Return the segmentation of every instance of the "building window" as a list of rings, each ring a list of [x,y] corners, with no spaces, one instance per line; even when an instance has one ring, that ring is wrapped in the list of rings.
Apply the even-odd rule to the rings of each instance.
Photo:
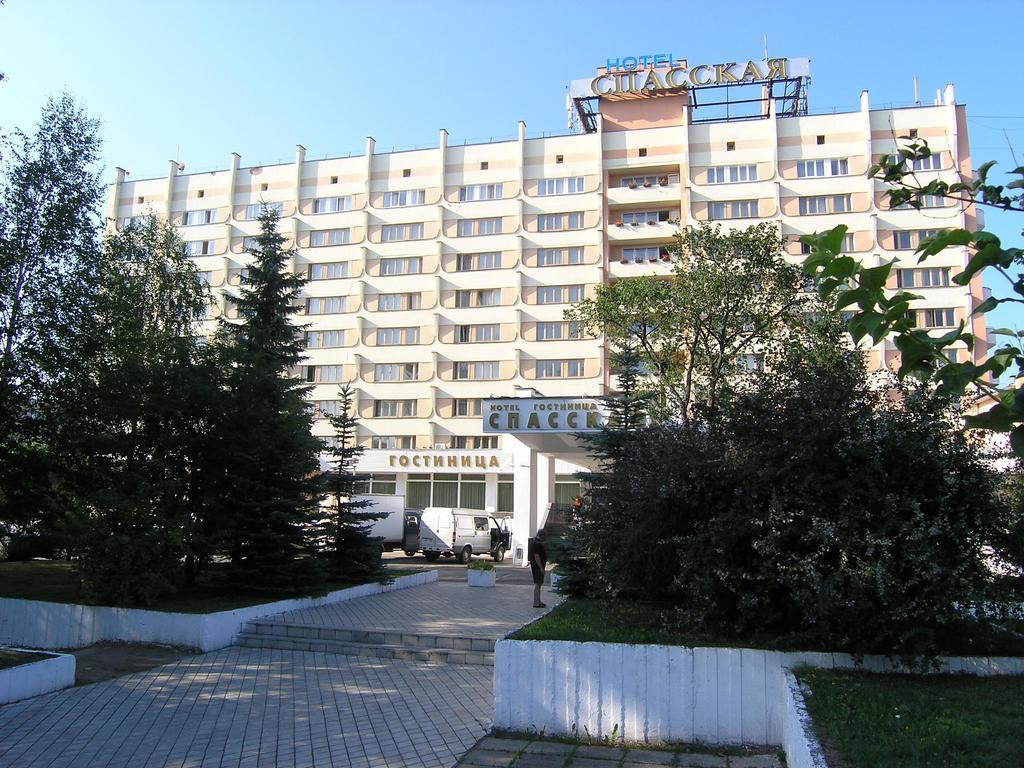
[[[457,236],[462,237],[501,234],[502,230],[502,221],[501,217],[493,217],[495,218],[477,219],[463,219],[458,221],[457,226]]]
[[[833,213],[849,213],[852,209],[852,197],[849,193],[839,195],[827,195],[799,198],[799,215],[815,215]]]
[[[457,325],[455,331],[455,343],[468,343],[491,342],[500,341],[500,325],[496,323],[492,324],[479,324]]]
[[[707,184],[736,183],[752,181],[757,181],[757,168],[756,164],[744,164],[742,165],[729,165],[709,167],[707,173]]]
[[[422,270],[422,259],[419,257],[402,257],[400,258],[389,258],[381,259],[379,272],[380,276],[419,274]]]
[[[453,367],[453,378],[456,380],[496,380],[500,378],[500,363],[497,361],[477,361],[475,362],[456,362]]]
[[[641,157],[647,157],[648,152],[647,148],[643,147],[638,149],[638,156]]]
[[[562,164],[564,161],[564,155],[560,154],[555,155],[555,160],[556,164]]]
[[[485,184],[469,185],[460,187],[458,197],[459,202],[468,202],[486,200],[494,200],[503,198],[503,186],[500,182],[495,184]]]
[[[261,203],[247,204],[244,218],[247,220],[257,220],[263,211],[272,212],[279,216],[283,216],[283,202]]]
[[[736,147],[736,142],[734,141],[727,141],[726,144],[726,151],[734,151]]]
[[[537,220],[538,231],[542,232],[547,231],[561,231],[582,229],[584,225],[584,212],[572,212],[570,213],[544,214],[538,215]]]
[[[314,230],[310,233],[310,247],[323,247],[343,245],[348,243],[350,239],[350,230],[346,228],[344,229]]]
[[[386,208],[405,207],[419,205],[423,205],[425,201],[425,190],[420,189],[418,190],[390,191],[385,193],[382,202],[382,207]]]
[[[539,179],[537,196],[571,194],[580,193],[584,192],[584,177],[564,177],[558,178]]]
[[[148,219],[148,215],[136,215],[122,218],[121,223],[121,227],[139,227],[144,225]]]
[[[916,327],[927,328],[944,328],[955,327],[955,310],[952,308],[932,308],[930,309],[912,310],[910,313],[910,318],[912,322]]]
[[[561,340],[566,339],[574,340],[582,338],[582,335],[580,323],[576,321],[553,321],[549,322],[538,322],[536,328],[536,337],[537,341]]]
[[[493,288],[491,289],[465,289],[457,290],[455,296],[455,307],[460,308],[480,307],[489,306],[497,306],[501,304],[501,288]]]
[[[342,313],[346,311],[346,296],[335,296],[333,297],[311,297],[306,300],[306,314],[311,315]]]
[[[375,400],[373,414],[375,418],[390,418],[413,417],[416,415],[416,400],[412,399],[402,399],[398,400],[390,399],[385,400]]]
[[[896,269],[898,288],[919,288],[942,287],[950,286],[950,274],[951,268],[944,267],[928,268]]]
[[[575,304],[581,302],[584,296],[584,286],[580,285],[573,285],[569,286],[541,286],[537,288],[536,299],[536,304],[561,304],[566,303]]]
[[[393,294],[379,294],[378,299],[378,311],[402,311],[419,309],[421,305],[421,298],[419,293],[395,293]]]
[[[424,223],[410,223],[408,224],[395,224],[382,226],[381,233],[381,242],[392,242],[424,239]]]
[[[670,221],[673,212],[668,210],[662,211],[626,211],[621,214],[621,223],[628,225],[653,224]]]
[[[348,262],[331,262],[329,263],[316,263],[310,264],[309,277],[311,281],[348,278]]]
[[[376,341],[377,346],[389,346],[414,345],[419,343],[419,327],[396,327],[392,328],[377,328]]]
[[[344,365],[321,365],[319,366],[303,366],[303,379],[308,382],[315,383],[338,383],[346,381],[344,369]]]
[[[190,241],[185,243],[185,251],[187,255],[192,257],[199,256],[210,255],[214,254],[216,241],[212,240],[204,240],[202,241]]]
[[[485,253],[465,254],[458,254],[456,260],[456,271],[461,272],[497,269],[501,267],[501,252],[483,252]]]
[[[369,495],[395,495],[397,488],[397,476],[394,474],[379,474],[376,473],[360,477],[355,484],[354,492],[358,494]]]
[[[452,436],[449,442],[449,447],[453,449],[476,450],[496,449],[498,447],[497,436]],[[482,479],[481,475],[463,476],[464,478],[473,477]],[[480,506],[475,508],[483,509],[481,498]]]
[[[843,176],[848,175],[848,158],[835,158],[833,159],[803,160],[797,162],[797,174],[798,178],[838,176]]]
[[[423,508],[432,506],[484,510],[485,476],[482,474],[462,474],[412,474],[408,475],[406,502],[410,507]],[[472,437],[466,438],[466,443],[459,443],[459,437],[453,437],[450,442],[452,448],[476,448],[491,447],[492,437],[479,438],[483,443],[479,446],[474,442],[477,438]],[[489,530],[488,516],[482,515],[474,519],[479,530]]]
[[[583,247],[570,247],[568,248],[547,248],[538,250],[537,264],[539,267],[569,265],[578,265],[583,263]]]
[[[479,417],[482,413],[482,401],[478,398],[456,398],[453,407],[453,412],[456,417]]]
[[[254,236],[245,236],[242,243],[243,249],[248,252],[258,250],[259,246],[258,238]]]
[[[499,475],[497,485],[497,498],[496,511],[501,512],[512,512],[514,504],[514,477],[511,475]]]
[[[315,418],[326,418],[332,416],[339,416],[342,414],[341,401],[334,398],[334,400],[318,400],[312,401],[313,411]]]
[[[536,376],[538,379],[545,378],[573,378],[582,376],[584,367],[582,359],[572,359],[568,360],[536,360]]]
[[[313,214],[319,214],[348,211],[352,208],[352,196],[337,196],[335,197],[323,197],[314,199],[313,210]]]
[[[894,242],[894,249],[899,250],[909,250],[918,248],[921,243],[938,235],[939,230],[935,229],[927,230],[897,230],[893,232]]]
[[[391,382],[414,381],[418,379],[418,363],[381,363],[374,366],[374,382]]]
[[[407,178],[411,177],[411,169],[403,169],[402,174],[402,178]]]
[[[714,220],[719,220],[745,218],[752,218],[757,216],[758,210],[757,200],[737,200],[733,201],[723,201],[711,203],[709,207],[709,219]]]
[[[737,369],[742,372],[753,372],[761,370],[762,366],[762,355],[748,353],[737,356]]]
[[[825,135],[817,135],[816,138],[816,144],[819,145],[824,145],[825,143]]]
[[[415,438],[412,436],[399,436],[390,435],[386,436],[371,436],[371,449],[396,450],[409,450],[415,447]]]
[[[488,170],[489,168],[489,162],[487,161],[481,161],[480,166],[480,170]]]
[[[306,346],[311,349],[332,348],[336,348],[345,346],[345,330],[341,329],[336,329],[332,330],[306,331]]]
[[[208,209],[204,210],[186,211],[183,217],[183,226],[188,226],[206,224],[215,222],[216,214],[216,209]]]

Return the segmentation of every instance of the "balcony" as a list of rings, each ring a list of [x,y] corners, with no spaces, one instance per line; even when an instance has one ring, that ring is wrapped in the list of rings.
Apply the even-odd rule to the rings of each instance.
[[[640,223],[636,224],[623,224],[613,217],[608,227],[608,234],[609,242],[614,245],[627,245],[670,241],[679,229],[679,220]]]

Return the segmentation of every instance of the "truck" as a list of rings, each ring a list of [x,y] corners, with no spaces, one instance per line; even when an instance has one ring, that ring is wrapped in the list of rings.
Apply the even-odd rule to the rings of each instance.
[[[480,510],[439,507],[426,507],[419,519],[419,547],[428,561],[435,561],[442,556],[456,558],[457,562],[468,563],[473,554],[489,554],[496,563],[502,561],[510,546],[511,533],[505,520],[499,520],[491,514]]]
[[[401,548],[410,556],[415,553],[417,547],[411,542],[412,551],[407,547],[406,536],[406,516],[418,516],[422,511],[406,507],[404,495],[367,494],[352,496],[353,501],[369,501],[372,506],[364,507],[360,511],[379,513],[386,513],[385,517],[372,521],[369,536],[379,538],[381,549],[388,552]]]

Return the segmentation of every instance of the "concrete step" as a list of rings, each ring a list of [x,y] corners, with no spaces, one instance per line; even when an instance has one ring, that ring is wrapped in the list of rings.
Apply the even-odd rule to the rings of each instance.
[[[320,625],[286,623],[269,620],[257,620],[245,624],[241,632],[256,635],[270,635],[295,639],[312,640],[323,640],[354,644],[398,646],[420,649],[436,649],[493,654],[495,642],[494,638],[471,637],[428,633],[410,633],[382,630],[327,627]]]
[[[269,648],[296,651],[311,651],[352,656],[407,660],[438,664],[460,664],[493,666],[493,651],[410,646],[384,643],[356,642],[326,638],[293,636],[289,634],[243,631],[235,639],[235,645],[250,648]]]

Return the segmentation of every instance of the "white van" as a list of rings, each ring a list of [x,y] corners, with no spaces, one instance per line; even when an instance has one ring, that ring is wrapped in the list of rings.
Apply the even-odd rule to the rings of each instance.
[[[495,561],[502,561],[509,547],[511,534],[504,520],[500,522],[484,511],[452,508],[426,507],[420,519],[419,546],[427,560],[433,561],[442,556],[454,556],[459,563],[468,563],[473,554],[490,554]]]

